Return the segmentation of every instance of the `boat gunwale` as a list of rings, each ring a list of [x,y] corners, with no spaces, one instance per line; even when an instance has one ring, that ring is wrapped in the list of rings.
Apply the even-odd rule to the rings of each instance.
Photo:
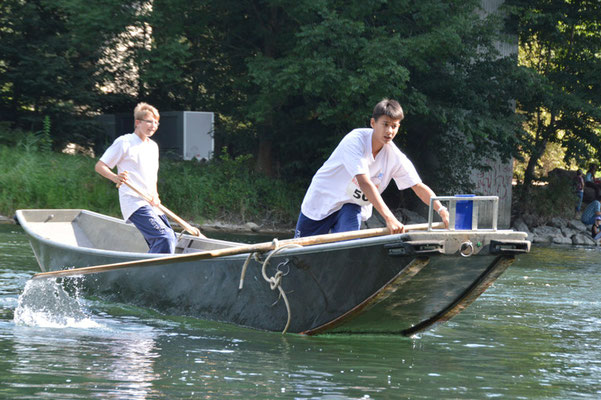
[[[491,235],[495,237],[509,235],[515,235],[522,236],[523,241],[527,241],[527,234],[521,231],[507,230],[499,230],[495,231],[485,230],[470,230],[462,231],[440,230],[433,230],[431,231],[415,231],[403,233],[355,239],[329,243],[315,244],[307,246],[283,249],[277,253],[281,254],[292,255],[305,253],[309,248],[313,252],[327,251],[329,247],[334,247],[338,250],[342,250],[350,248],[362,247],[366,245],[372,246],[394,242],[403,241],[414,236],[418,235],[416,238],[436,237],[436,235],[442,235],[448,238],[460,237],[467,234],[472,235],[476,234],[481,235]],[[440,253],[440,255],[452,256],[452,254],[444,254]],[[429,253],[430,256],[436,255],[436,253]]]
[[[425,238],[441,235],[449,238],[475,234],[484,235],[490,235],[494,237],[509,235],[523,236],[524,241],[528,235],[523,232],[511,230],[499,230],[495,231],[485,230],[476,230],[454,231],[440,230],[407,232],[399,234],[378,236],[327,243],[316,244],[299,247],[286,247],[278,250],[278,256],[289,256],[342,250],[366,246],[375,246],[392,242],[404,241],[412,236]],[[27,220],[22,211],[75,211],[84,212],[120,224],[126,223],[116,218],[84,209],[28,209],[26,210],[17,210],[16,215],[22,228],[32,237],[48,246],[52,246],[61,249],[86,254],[124,258],[130,260],[170,257],[175,258],[182,255],[182,262],[190,261],[185,257],[196,253],[158,254],[97,249],[90,247],[76,246],[47,238],[37,234],[28,224],[32,222]],[[214,257],[221,259],[247,259],[249,252],[233,255]],[[234,246],[245,246],[245,243],[226,241],[208,238],[210,240],[230,243]],[[194,240],[200,240],[189,235],[183,235]],[[207,258],[199,261],[209,261],[215,258]],[[268,255],[276,250],[272,250],[263,254]],[[451,254],[439,254],[441,255],[452,256]],[[437,254],[429,254],[434,257]],[[274,237],[274,241],[279,240]]]

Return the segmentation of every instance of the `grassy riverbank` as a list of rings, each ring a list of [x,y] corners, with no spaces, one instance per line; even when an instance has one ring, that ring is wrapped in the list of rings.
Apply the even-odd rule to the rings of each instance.
[[[285,182],[254,173],[250,157],[241,157],[234,159],[225,156],[207,163],[174,160],[162,157],[159,173],[159,191],[163,204],[186,220],[201,225],[217,221],[237,225],[254,222],[266,229],[275,228],[292,228],[295,224],[306,185]],[[83,155],[69,155],[50,151],[49,140],[41,133],[12,132],[0,130],[0,214],[11,217],[18,208],[83,208],[109,215],[120,217],[118,194],[113,184],[94,172],[95,158]],[[512,219],[523,218],[530,225],[535,226],[547,224],[555,217],[574,218],[575,199],[571,179],[558,175],[549,178],[544,186],[533,186],[526,194],[523,187],[519,186],[513,188]]]
[[[221,159],[202,164],[195,161],[178,161],[162,158],[159,173],[159,191],[163,204],[182,217],[197,224],[201,224],[216,220],[237,224],[253,222],[266,227],[281,226],[292,226],[296,221],[299,206],[305,189],[253,173],[248,156],[235,159],[223,157]],[[41,150],[36,146],[25,146],[21,144],[9,147],[0,144],[0,214],[11,216],[19,208],[83,208],[114,216],[120,216],[117,190],[112,183],[96,174],[94,170],[95,158],[82,155],[70,155]]]

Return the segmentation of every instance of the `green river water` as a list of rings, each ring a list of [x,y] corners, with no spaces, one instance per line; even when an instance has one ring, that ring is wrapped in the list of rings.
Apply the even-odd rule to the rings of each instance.
[[[522,257],[479,299],[453,320],[411,338],[391,336],[324,336],[310,337],[269,333],[217,323],[162,315],[150,310],[93,299],[73,299],[79,310],[69,317],[49,305],[34,312],[18,302],[31,277],[39,270],[24,233],[17,225],[0,225],[0,399],[358,399],[601,399],[601,273],[599,248],[533,247],[531,254]]]

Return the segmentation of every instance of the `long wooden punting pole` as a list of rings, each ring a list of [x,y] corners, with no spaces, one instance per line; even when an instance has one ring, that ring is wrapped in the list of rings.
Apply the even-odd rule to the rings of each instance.
[[[161,204],[159,204],[158,208],[169,217],[183,227],[186,231],[195,236],[203,238],[206,238],[200,231],[198,228],[192,226],[184,220],[178,216],[170,210]],[[135,186],[129,182],[125,180],[123,183],[134,191],[139,195],[145,200],[151,204],[152,199],[149,195],[143,192]]]
[[[206,259],[241,254],[257,252],[266,252],[274,250],[279,246],[294,244],[302,246],[329,243],[340,241],[387,235],[389,232],[388,228],[375,228],[369,229],[336,233],[319,235],[285,240],[260,243],[186,254],[167,256],[103,265],[70,269],[66,270],[44,272],[33,275],[32,279],[34,279],[90,274],[104,272],[119,269],[138,267],[147,267],[172,263]],[[426,230],[428,227],[428,223],[419,224],[405,225],[405,231]],[[444,223],[440,222],[431,224],[433,228],[444,228]]]

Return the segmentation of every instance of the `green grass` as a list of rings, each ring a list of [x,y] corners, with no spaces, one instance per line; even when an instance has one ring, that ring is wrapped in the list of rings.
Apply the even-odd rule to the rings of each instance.
[[[294,226],[305,189],[279,180],[268,178],[253,171],[249,157],[230,158],[223,157],[203,164],[193,161],[177,161],[162,158],[159,173],[159,194],[164,205],[183,218],[200,224],[210,220],[220,220],[232,223],[245,223],[250,221],[265,225]],[[10,216],[20,208],[82,208],[114,216],[120,216],[118,193],[113,184],[94,172],[94,166],[97,160],[83,155],[70,155],[40,150],[33,138],[10,146],[0,144],[0,214]]]

